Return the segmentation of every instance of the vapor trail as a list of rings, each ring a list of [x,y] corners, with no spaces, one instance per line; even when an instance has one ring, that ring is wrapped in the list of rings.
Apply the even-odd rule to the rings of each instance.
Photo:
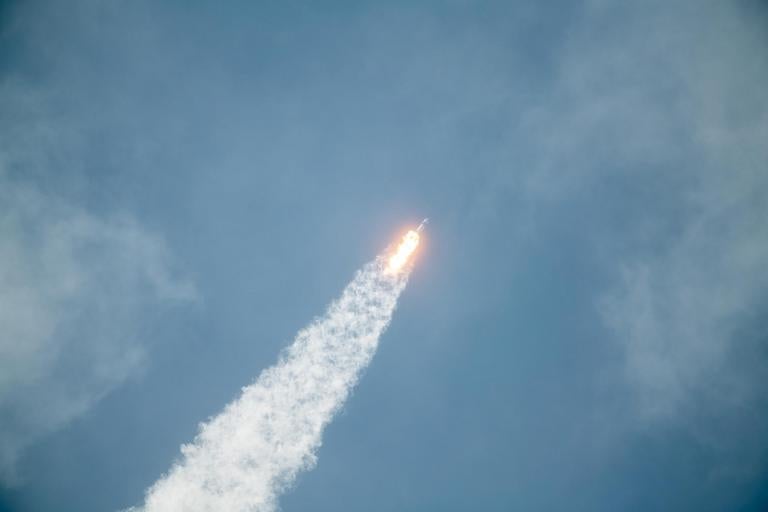
[[[400,294],[406,285],[411,266],[406,260],[415,247],[405,247],[405,243],[388,259],[381,255],[358,271],[339,299],[332,303],[324,315],[299,332],[293,344],[284,351],[276,365],[263,371],[255,383],[243,388],[241,396],[227,406],[222,413],[201,426],[199,434],[192,443],[182,446],[182,459],[147,491],[144,507],[130,509],[136,512],[263,512],[275,510],[278,495],[295,480],[297,473],[314,465],[323,430],[347,398],[361,371],[370,361],[377,347],[379,337],[388,325]],[[393,263],[393,258],[402,256],[404,251],[408,252],[405,263]]]

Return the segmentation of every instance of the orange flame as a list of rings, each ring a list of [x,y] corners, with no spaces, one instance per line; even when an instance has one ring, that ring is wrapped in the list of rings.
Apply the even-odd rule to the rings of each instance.
[[[391,273],[395,273],[402,269],[405,264],[418,246],[420,240],[420,236],[418,232],[410,229],[404,236],[401,242],[393,255],[390,257],[388,265],[388,271]]]

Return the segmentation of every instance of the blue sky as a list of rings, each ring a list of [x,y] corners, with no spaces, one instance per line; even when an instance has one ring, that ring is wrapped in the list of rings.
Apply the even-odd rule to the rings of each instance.
[[[115,510],[138,503],[205,419],[215,414],[274,360],[281,349],[342,290],[356,269],[376,255],[404,226],[431,218],[421,257],[377,354],[348,403],[326,431],[317,466],[280,500],[283,511],[323,510],[764,510],[768,504],[767,326],[768,282],[768,102],[768,15],[764,1],[422,2],[61,2],[39,1],[0,3],[0,511]]]

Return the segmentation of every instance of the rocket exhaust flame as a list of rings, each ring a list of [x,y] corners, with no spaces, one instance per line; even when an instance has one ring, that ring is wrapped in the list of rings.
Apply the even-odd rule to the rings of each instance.
[[[128,509],[134,512],[271,512],[276,509],[278,495],[293,483],[299,472],[313,467],[323,430],[343,404],[357,380],[362,369],[366,367],[375,353],[380,336],[389,324],[399,296],[406,285],[412,266],[407,264],[418,244],[423,222],[416,231],[409,231],[391,256],[380,256],[360,269],[338,299],[331,304],[324,315],[299,332],[294,342],[282,354],[277,364],[265,370],[254,383],[243,388],[241,396],[227,406],[221,413],[204,424],[193,442],[182,446],[182,458],[148,490],[143,507]]]
[[[406,233],[394,254],[390,257],[388,267],[389,273],[395,273],[402,269],[403,266],[408,260],[415,250],[418,245],[420,240],[419,232],[411,230]]]
[[[400,271],[416,249],[420,241],[420,234],[428,222],[429,218],[425,218],[415,230],[409,230],[404,236],[394,253],[389,259],[388,272],[393,274]]]

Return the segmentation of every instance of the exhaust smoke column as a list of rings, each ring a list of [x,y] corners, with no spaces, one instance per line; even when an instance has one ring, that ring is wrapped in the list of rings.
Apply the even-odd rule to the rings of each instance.
[[[281,355],[276,365],[263,371],[255,383],[243,388],[241,396],[231,403],[217,416],[202,425],[195,441],[181,447],[182,459],[148,490],[143,507],[130,509],[135,512],[266,512],[275,510],[279,494],[291,485],[298,473],[314,466],[323,430],[342,405],[359,377],[360,371],[368,365],[377,347],[379,338],[389,323],[398,298],[405,286],[412,267],[411,257],[418,245],[423,222],[416,231],[409,231],[396,249],[387,251],[358,271],[339,299],[332,303],[324,315],[299,332],[294,342]]]

